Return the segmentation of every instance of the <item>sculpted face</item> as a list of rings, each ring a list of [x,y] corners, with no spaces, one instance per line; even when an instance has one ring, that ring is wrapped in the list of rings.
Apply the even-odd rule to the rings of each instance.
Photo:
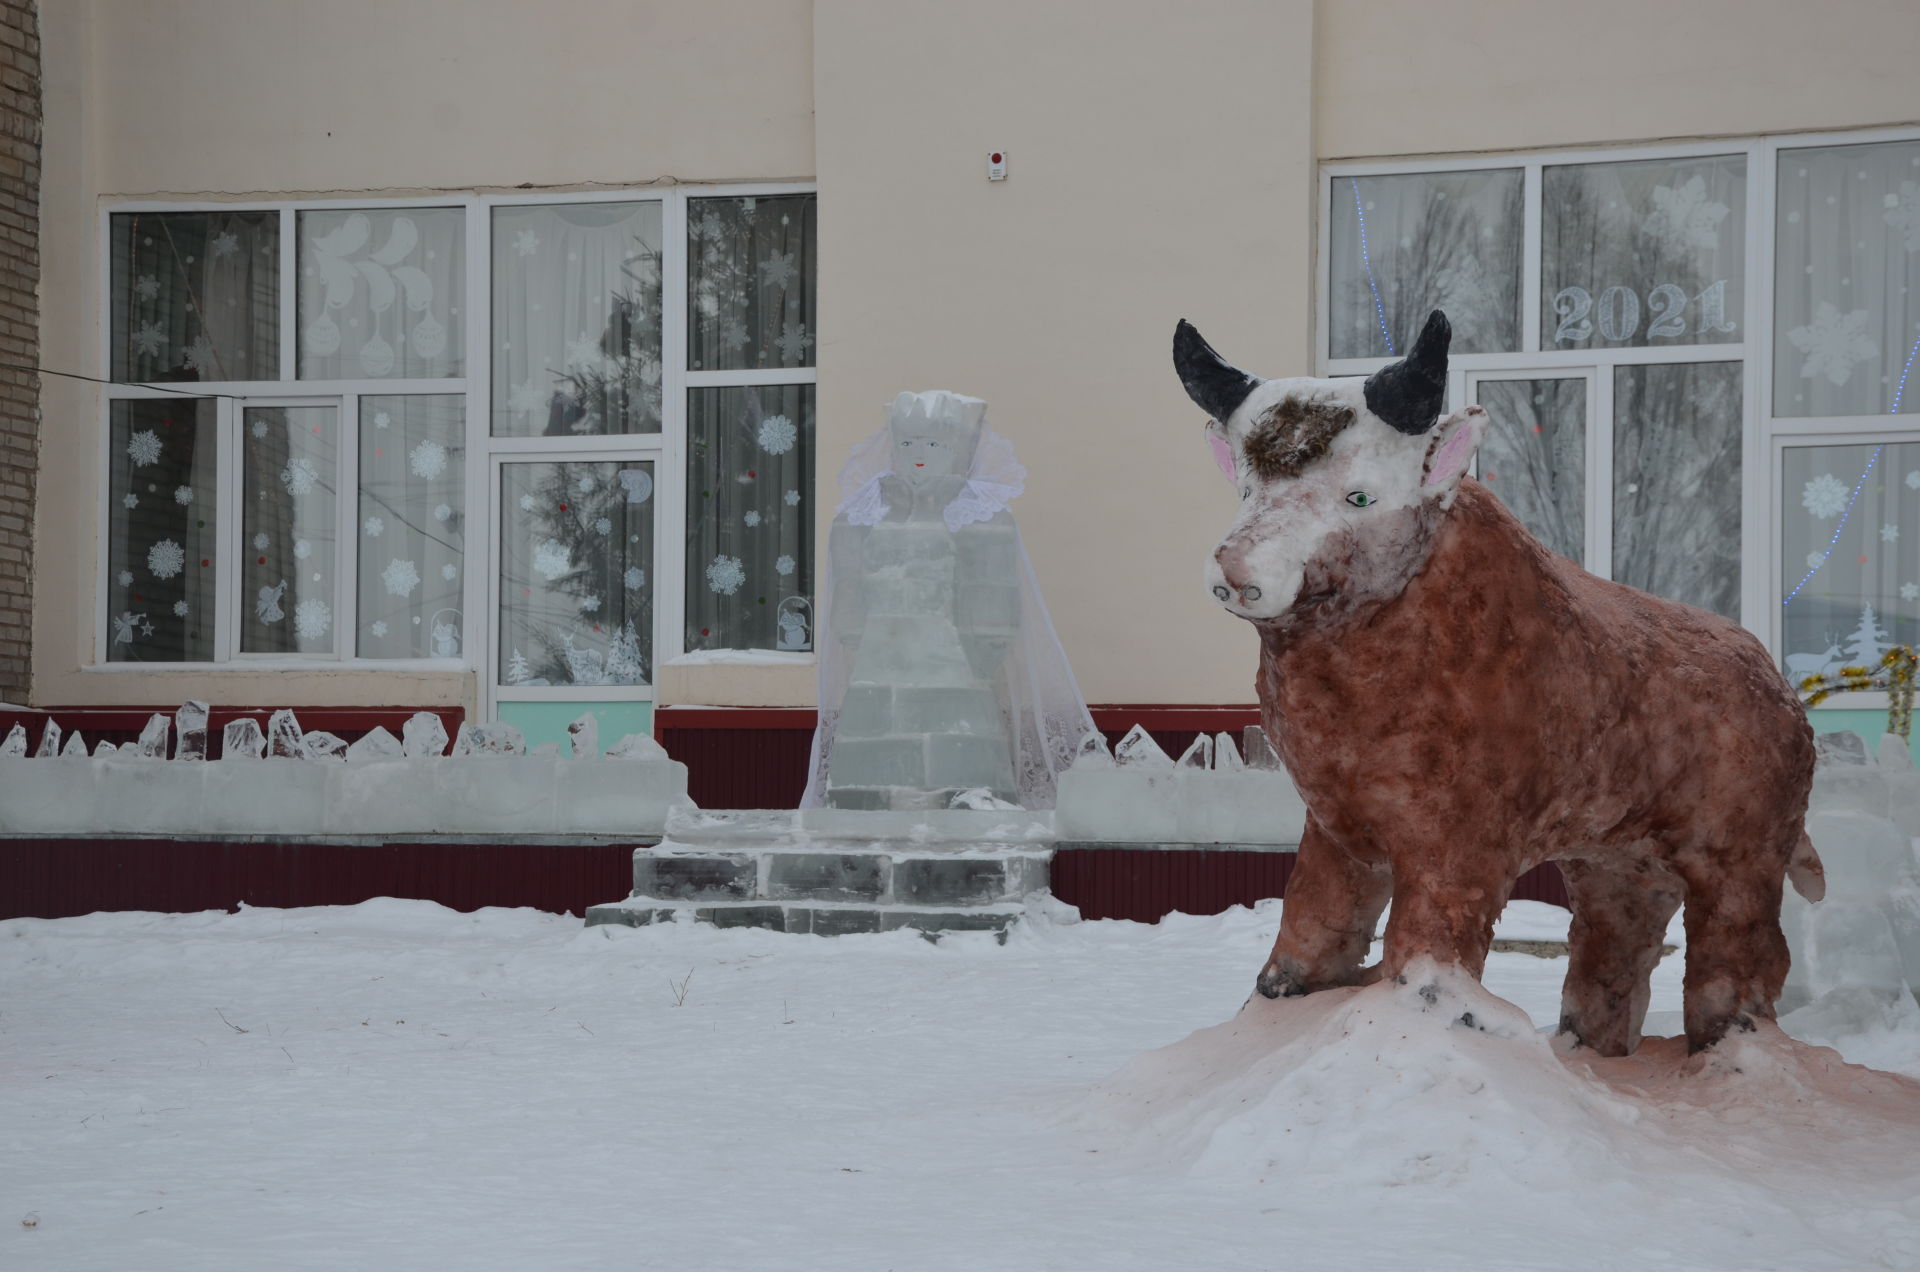
[[[929,430],[896,431],[893,439],[895,472],[917,489],[932,479],[950,474],[955,467],[956,453],[953,435]]]
[[[1214,417],[1207,430],[1216,459],[1240,492],[1240,513],[1206,564],[1205,583],[1213,597],[1231,613],[1262,625],[1286,628],[1336,621],[1359,607],[1396,596],[1424,563],[1434,534],[1476,452],[1488,418],[1477,405],[1438,419],[1445,383],[1446,322],[1437,312],[1407,359],[1367,378],[1258,380],[1227,365],[1185,323],[1176,339],[1176,363],[1193,399]]]

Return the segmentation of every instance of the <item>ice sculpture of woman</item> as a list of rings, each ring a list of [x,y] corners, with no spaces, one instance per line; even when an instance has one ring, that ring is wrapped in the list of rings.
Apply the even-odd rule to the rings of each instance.
[[[888,426],[856,447],[839,477],[842,499],[830,532],[821,641],[820,718],[805,806],[871,809],[946,808],[960,792],[983,787],[999,799],[1034,809],[1052,806],[1055,774],[1067,766],[1092,723],[1046,613],[1008,503],[1023,491],[1026,474],[1009,443],[984,425],[985,402],[944,391],[900,394],[888,407]]]

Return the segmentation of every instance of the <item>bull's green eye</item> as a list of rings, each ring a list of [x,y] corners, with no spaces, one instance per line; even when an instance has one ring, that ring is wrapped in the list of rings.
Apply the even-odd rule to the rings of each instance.
[[[1346,502],[1355,507],[1364,508],[1376,502],[1372,496],[1362,491],[1349,492],[1346,498]]]

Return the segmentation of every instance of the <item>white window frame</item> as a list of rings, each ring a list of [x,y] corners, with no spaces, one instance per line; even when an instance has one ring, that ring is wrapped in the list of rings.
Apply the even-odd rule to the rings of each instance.
[[[497,683],[498,464],[515,459],[630,459],[654,463],[656,493],[652,663],[656,683],[659,667],[684,654],[685,566],[678,528],[685,525],[687,390],[695,387],[817,384],[817,367],[687,371],[687,207],[689,200],[817,194],[813,182],[758,182],[676,187],[400,198],[338,196],[325,199],[109,202],[99,207],[97,258],[100,262],[98,378],[105,383],[97,424],[103,447],[95,478],[98,534],[94,584],[95,622],[90,672],[125,674],[342,668],[365,672],[474,671],[483,717],[492,718],[498,701],[651,700],[654,687],[558,686],[530,689]],[[497,207],[597,202],[659,203],[662,213],[662,427],[660,433],[591,435],[567,438],[493,436],[492,430],[492,210]],[[279,380],[112,384],[112,217],[137,212],[227,212],[276,211],[280,215]],[[297,379],[298,215],[313,210],[382,210],[407,208],[461,208],[465,215],[464,375],[442,379]],[[216,616],[212,661],[109,661],[109,464],[105,444],[116,399],[214,398],[217,424]],[[358,571],[357,472],[360,397],[408,395],[460,396],[465,400],[463,632],[460,658],[370,659],[353,652]],[[240,654],[239,531],[237,446],[241,406],[334,404],[340,417],[340,559],[336,570],[335,649],[331,654]],[[792,663],[795,655],[767,650],[769,662]]]
[[[1782,618],[1780,539],[1780,452],[1787,446],[1819,442],[1912,440],[1920,426],[1914,416],[1780,417],[1774,412],[1774,252],[1778,163],[1782,150],[1920,140],[1920,128],[1902,127],[1785,134],[1684,144],[1497,154],[1388,162],[1342,161],[1320,167],[1315,277],[1315,359],[1320,376],[1367,375],[1395,358],[1335,359],[1331,355],[1331,202],[1335,182],[1348,177],[1518,169],[1524,173],[1521,349],[1511,352],[1451,356],[1448,403],[1456,407],[1467,401],[1468,385],[1489,378],[1540,378],[1571,369],[1590,372],[1588,447],[1588,568],[1603,576],[1610,574],[1614,367],[1636,364],[1742,360],[1742,503],[1740,620],[1780,662]],[[1540,311],[1542,171],[1550,166],[1733,156],[1746,156],[1746,234],[1740,343],[1567,350],[1542,349]],[[1885,709],[1883,693],[1836,694],[1819,709]],[[1909,385],[1920,393],[1920,374]]]

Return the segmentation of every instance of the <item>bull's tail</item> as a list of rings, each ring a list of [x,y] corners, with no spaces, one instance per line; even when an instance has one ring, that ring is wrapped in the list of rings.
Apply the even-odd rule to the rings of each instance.
[[[1787,864],[1787,876],[1797,892],[1808,902],[1818,902],[1824,897],[1825,891],[1824,867],[1808,836],[1802,831]]]

